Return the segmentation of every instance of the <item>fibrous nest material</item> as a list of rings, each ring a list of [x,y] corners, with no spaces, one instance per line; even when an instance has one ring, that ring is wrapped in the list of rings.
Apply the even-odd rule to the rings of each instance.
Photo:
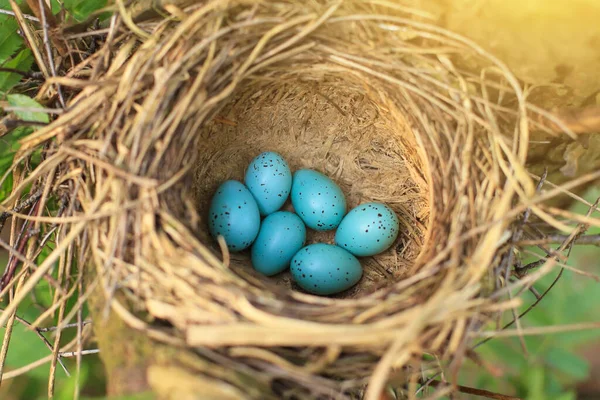
[[[569,188],[537,193],[535,180],[525,171],[530,129],[544,129],[545,112],[529,108],[522,86],[502,63],[470,41],[427,23],[427,15],[391,2],[345,1],[282,2],[208,1],[180,8],[170,4],[160,16],[134,20],[123,5],[112,20],[102,47],[63,78],[48,81],[46,89],[58,84],[73,94],[63,115],[23,140],[14,168],[27,173],[3,204],[9,208],[32,185],[40,191],[36,210],[41,217],[14,214],[39,224],[40,237],[58,228],[56,249],[45,261],[25,274],[11,303],[0,319],[3,325],[32,287],[60,262],[62,289],[56,294],[57,308],[83,280],[90,291],[100,288],[108,307],[131,328],[159,342],[191,348],[201,361],[194,368],[207,387],[224,398],[349,398],[355,395],[375,400],[390,382],[413,394],[428,368],[460,367],[474,335],[503,310],[512,310],[518,303],[507,296],[511,288],[524,287],[551,269],[557,260],[550,257],[537,273],[510,283],[523,216],[576,233],[555,210],[541,206],[541,202]],[[285,275],[271,280],[254,274],[245,255],[230,255],[206,233],[206,206],[216,186],[226,178],[240,179],[248,162],[262,150],[280,151],[294,168],[311,167],[334,177],[348,195],[351,206],[370,200],[388,203],[399,215],[403,232],[391,251],[363,262],[366,274],[356,289],[335,298],[314,297],[297,290]],[[462,68],[460,60],[474,57],[488,66],[476,73]],[[52,199],[62,201],[59,215],[45,215],[43,204]],[[32,171],[23,162],[41,149],[43,161]],[[73,258],[77,260],[79,279],[68,279]],[[329,235],[312,235],[311,240],[329,241]]]

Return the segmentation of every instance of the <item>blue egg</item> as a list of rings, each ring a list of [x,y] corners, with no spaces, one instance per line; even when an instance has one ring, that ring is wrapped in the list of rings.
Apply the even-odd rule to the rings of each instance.
[[[245,179],[245,183],[256,200],[261,215],[266,216],[280,209],[288,198],[292,184],[292,175],[289,166],[282,156],[274,152],[263,152],[252,160],[246,172]]]
[[[225,182],[217,189],[216,193],[212,199],[209,211],[209,230],[213,237],[223,236],[230,251],[235,252],[243,250],[251,246],[257,236],[260,226],[260,216],[258,206],[250,191],[240,182],[231,180]]]
[[[347,250],[351,253],[357,256],[371,256],[382,252],[388,249],[394,242],[398,236],[399,232],[399,221],[397,215],[385,204],[372,202],[360,205],[349,212],[344,218],[339,226],[335,236],[335,241],[337,245]]]
[[[285,211],[280,211],[269,215],[263,221],[260,230],[251,250],[251,258],[253,267],[259,272],[268,276],[274,275],[283,271],[289,267],[292,257],[301,249],[305,242],[306,238],[306,229],[301,219],[295,214]]]
[[[335,229],[341,222],[346,212],[346,201],[343,193],[339,186],[332,180],[326,176],[314,170],[303,169],[295,172],[293,179],[291,198],[293,206],[296,212],[302,219],[309,228],[320,231],[325,231]]]
[[[290,268],[293,279],[299,286],[308,292],[320,295],[329,295],[338,293],[348,289],[355,285],[360,279],[362,275],[362,268],[360,262],[351,254],[347,251],[337,246],[328,244],[318,243],[304,247],[293,257]]]

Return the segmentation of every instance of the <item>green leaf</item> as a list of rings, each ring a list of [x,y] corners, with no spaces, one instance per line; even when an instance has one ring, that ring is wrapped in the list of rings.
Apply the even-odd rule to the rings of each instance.
[[[10,68],[22,71],[28,71],[31,69],[33,62],[33,57],[29,49],[24,49],[17,54],[14,58],[6,62],[2,67]],[[0,72],[0,91],[6,92],[17,84],[22,78],[20,74],[5,72]]]
[[[570,392],[561,393],[563,394],[554,397],[554,400],[576,400],[577,398],[576,392],[572,391],[568,391]]]
[[[534,367],[527,370],[527,382],[528,394],[526,398],[528,400],[547,400],[545,393],[544,386],[545,372],[542,367]]]
[[[32,331],[19,323],[15,323],[7,356],[7,366],[12,369],[25,366],[50,354],[50,351],[39,337]],[[47,368],[33,369],[30,373],[34,376],[42,377],[47,376]],[[3,337],[5,333],[5,328],[1,328],[0,335]]]
[[[571,379],[583,380],[589,375],[589,366],[586,360],[571,352],[560,347],[555,347],[547,351],[545,358],[548,364],[560,371],[572,377]]]
[[[8,103],[14,107],[23,107],[27,108],[36,109],[43,108],[40,104],[30,97],[25,95],[17,94],[11,94],[7,96]],[[47,114],[42,112],[28,111],[15,111],[15,114],[20,118],[26,121],[32,121],[48,123],[49,122],[49,118]]]
[[[16,53],[23,44],[23,39],[19,35],[17,31],[18,29],[18,25],[14,19],[10,19],[0,23],[0,63],[3,63]]]
[[[65,0],[63,4],[67,10],[71,13],[76,20],[81,21],[86,19],[94,12],[106,6],[107,0]]]
[[[55,399],[60,400],[71,400],[77,383],[74,374],[69,378],[57,381],[57,389],[55,395]],[[80,387],[83,387],[88,379],[89,375],[89,365],[84,362],[81,366],[79,383]]]
[[[4,201],[10,194],[12,190],[13,178],[12,174],[10,174],[0,187],[0,201]]]

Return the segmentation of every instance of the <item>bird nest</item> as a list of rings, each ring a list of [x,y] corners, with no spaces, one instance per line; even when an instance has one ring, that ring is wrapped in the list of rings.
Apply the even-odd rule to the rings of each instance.
[[[125,7],[114,16],[102,47],[64,77],[49,81],[46,88],[57,83],[73,94],[63,115],[23,140],[15,165],[23,167],[23,160],[41,150],[43,161],[21,180],[4,206],[12,205],[28,188],[37,193],[38,217],[14,214],[39,225],[40,237],[60,227],[54,252],[20,281],[18,292],[1,318],[3,324],[25,296],[59,261],[63,289],[56,295],[58,308],[80,282],[101,292],[108,307],[131,328],[159,342],[190,348],[202,362],[196,372],[206,377],[207,393],[217,393],[223,398],[345,398],[358,395],[375,400],[390,381],[415,390],[427,368],[460,366],[473,335],[498,313],[518,305],[506,296],[511,287],[525,286],[540,274],[510,284],[506,278],[516,261],[514,240],[524,214],[561,227],[559,220],[535,204],[558,193],[558,189],[538,196],[535,183],[525,169],[531,122],[523,89],[504,65],[470,41],[427,23],[422,14],[382,1],[380,6],[361,1],[337,3],[210,1],[183,8],[165,5],[166,15],[134,20]],[[363,260],[365,275],[356,288],[335,297],[318,297],[298,291],[285,273],[269,279],[253,273],[247,253],[229,254],[223,242],[216,242],[207,234],[207,208],[213,191],[224,179],[241,179],[250,160],[264,150],[281,152],[293,169],[309,167],[330,175],[347,194],[350,207],[368,201],[383,201],[396,211],[402,232],[390,251]],[[45,202],[59,201],[58,213],[44,216]],[[309,242],[333,240],[329,233],[310,233]],[[73,258],[82,272],[69,280]],[[485,67],[475,72],[466,65],[474,60]]]

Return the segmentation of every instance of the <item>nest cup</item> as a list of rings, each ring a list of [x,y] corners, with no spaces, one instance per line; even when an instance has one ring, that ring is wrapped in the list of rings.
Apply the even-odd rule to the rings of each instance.
[[[120,318],[154,339],[194,349],[196,374],[210,377],[204,388],[232,396],[259,398],[345,398],[358,394],[375,400],[389,380],[415,388],[425,353],[460,365],[469,329],[480,327],[488,311],[503,309],[490,294],[498,286],[498,260],[507,251],[505,230],[517,214],[509,213],[535,189],[522,168],[527,152],[528,128],[522,91],[507,69],[473,43],[422,21],[425,14],[388,3],[378,7],[367,1],[329,2],[268,2],[254,6],[242,1],[212,1],[184,8],[168,7],[169,15],[135,24],[131,18],[118,19],[104,46],[88,63],[94,66],[67,114],[25,142],[21,151],[29,151],[51,136],[58,139],[50,160],[43,168],[82,169],[87,185],[74,185],[73,193],[87,213],[100,215],[72,228],[69,238],[75,237]],[[392,248],[379,256],[361,259],[366,274],[355,288],[335,298],[311,296],[295,289],[286,274],[270,279],[253,273],[247,254],[227,254],[207,233],[206,220],[209,201],[217,186],[226,179],[241,179],[251,158],[266,150],[281,152],[293,169],[313,168],[333,178],[346,193],[350,207],[372,200],[390,204],[401,220],[401,234]],[[139,313],[133,316],[115,295],[115,282]],[[489,67],[477,73],[467,72],[461,61],[476,59]],[[311,233],[309,242],[332,240],[332,235]]]
[[[317,69],[316,75],[305,69],[296,74],[292,69],[282,76],[272,75],[272,82],[251,81],[241,83],[232,98],[219,113],[202,131],[202,145],[196,166],[194,187],[203,231],[210,200],[218,185],[229,179],[243,180],[245,171],[252,158],[264,151],[275,151],[283,155],[293,170],[308,168],[317,170],[331,177],[338,183],[346,195],[349,209],[369,201],[376,201],[388,204],[400,218],[402,234],[390,250],[376,256],[361,259],[365,273],[358,285],[338,296],[345,298],[356,297],[373,291],[409,276],[422,246],[428,221],[428,185],[423,173],[424,163],[420,157],[417,143],[406,120],[370,98],[374,94],[358,80],[346,78]],[[231,254],[230,266],[238,274],[245,277],[252,275],[252,281],[279,295],[288,289],[301,290],[292,283],[289,271],[270,279],[253,274],[248,252]],[[321,232],[308,230],[307,243],[334,243],[335,231]],[[210,239],[203,233],[203,243],[210,244]],[[278,289],[268,285],[267,280],[282,287]],[[284,209],[293,210],[288,201]]]

